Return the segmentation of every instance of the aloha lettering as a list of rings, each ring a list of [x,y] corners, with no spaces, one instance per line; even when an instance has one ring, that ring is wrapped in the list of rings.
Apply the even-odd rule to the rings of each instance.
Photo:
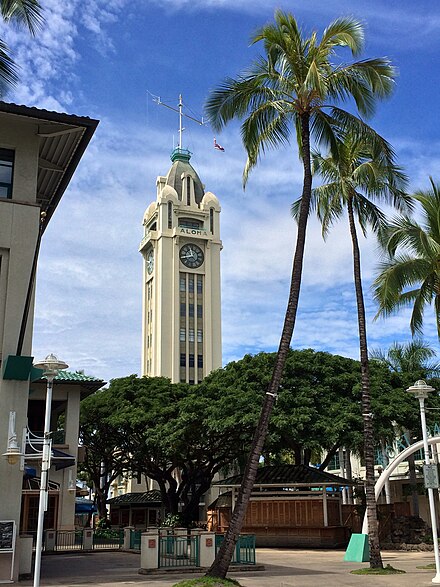
[[[194,229],[184,228],[180,228],[180,233],[188,234],[193,235],[198,235],[202,236],[207,234],[206,230]]]

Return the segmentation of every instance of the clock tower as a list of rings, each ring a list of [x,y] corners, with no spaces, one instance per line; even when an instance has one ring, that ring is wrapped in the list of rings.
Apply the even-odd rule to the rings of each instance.
[[[221,348],[220,253],[222,246],[220,238],[220,205],[215,195],[205,191],[197,173],[189,162],[191,154],[187,149],[176,148],[171,155],[172,165],[166,176],[157,178],[157,196],[144,213],[143,225],[144,235],[139,249],[143,256],[142,376],[167,376],[173,382],[199,383],[207,374],[222,365]]]

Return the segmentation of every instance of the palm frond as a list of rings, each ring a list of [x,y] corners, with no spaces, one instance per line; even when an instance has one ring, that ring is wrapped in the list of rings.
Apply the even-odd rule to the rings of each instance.
[[[28,29],[33,36],[40,29],[44,21],[42,14],[42,8],[38,0],[2,0],[0,3],[0,12],[2,17],[5,22],[11,21],[19,25],[24,24]]]

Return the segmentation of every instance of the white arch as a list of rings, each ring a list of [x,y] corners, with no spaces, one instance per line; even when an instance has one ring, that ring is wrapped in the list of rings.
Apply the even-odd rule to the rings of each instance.
[[[423,439],[406,448],[393,459],[383,471],[379,477],[375,485],[375,499],[377,500],[387,480],[397,466],[409,456],[423,447]],[[365,512],[362,528],[362,534],[368,534],[368,525],[367,516]],[[440,436],[428,438],[428,445],[436,444],[440,444]]]

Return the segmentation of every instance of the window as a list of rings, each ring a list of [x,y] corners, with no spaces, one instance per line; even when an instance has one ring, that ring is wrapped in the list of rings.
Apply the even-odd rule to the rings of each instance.
[[[198,368],[203,368],[203,355],[198,355],[197,360],[197,364]]]
[[[191,192],[191,179],[188,175],[186,179],[187,197],[187,205],[190,206],[191,202],[190,198]]]
[[[180,218],[179,221],[179,227],[192,229],[199,230],[202,228],[202,224],[199,220],[188,218]]]
[[[213,233],[214,231],[214,209],[212,208],[210,208],[210,232]]]
[[[189,342],[194,342],[195,333],[193,328],[192,330],[190,327],[189,332]]]
[[[180,316],[185,316],[186,314],[186,304],[183,302],[181,302],[180,305]]]
[[[189,354],[189,367],[194,367],[194,354]]]
[[[185,353],[181,353],[180,356],[180,365],[181,367],[185,367],[186,365],[186,355]]]
[[[181,342],[185,342],[186,338],[186,329],[184,328],[180,328],[180,340]]]
[[[339,452],[337,452],[330,460],[327,466],[327,469],[330,470],[336,470],[340,469],[340,463],[339,456]]]
[[[194,305],[195,304],[191,303],[189,305],[189,317],[194,317]]]
[[[180,291],[184,292],[185,290],[186,292],[186,280],[185,275],[180,274]]]
[[[0,149],[0,198],[12,198],[12,182],[13,178],[14,156],[14,151],[7,149]]]
[[[199,304],[197,306],[197,316],[198,318],[202,318],[203,316],[203,306]]]
[[[194,292],[194,275],[190,274],[188,277],[188,291],[190,292]]]
[[[168,202],[168,229],[171,229],[172,227],[172,216],[173,206],[172,202]]]
[[[197,294],[202,294],[203,290],[203,279],[201,275],[197,275]]]
[[[202,343],[203,341],[203,333],[202,329],[198,329],[197,332],[197,341],[198,343]]]

